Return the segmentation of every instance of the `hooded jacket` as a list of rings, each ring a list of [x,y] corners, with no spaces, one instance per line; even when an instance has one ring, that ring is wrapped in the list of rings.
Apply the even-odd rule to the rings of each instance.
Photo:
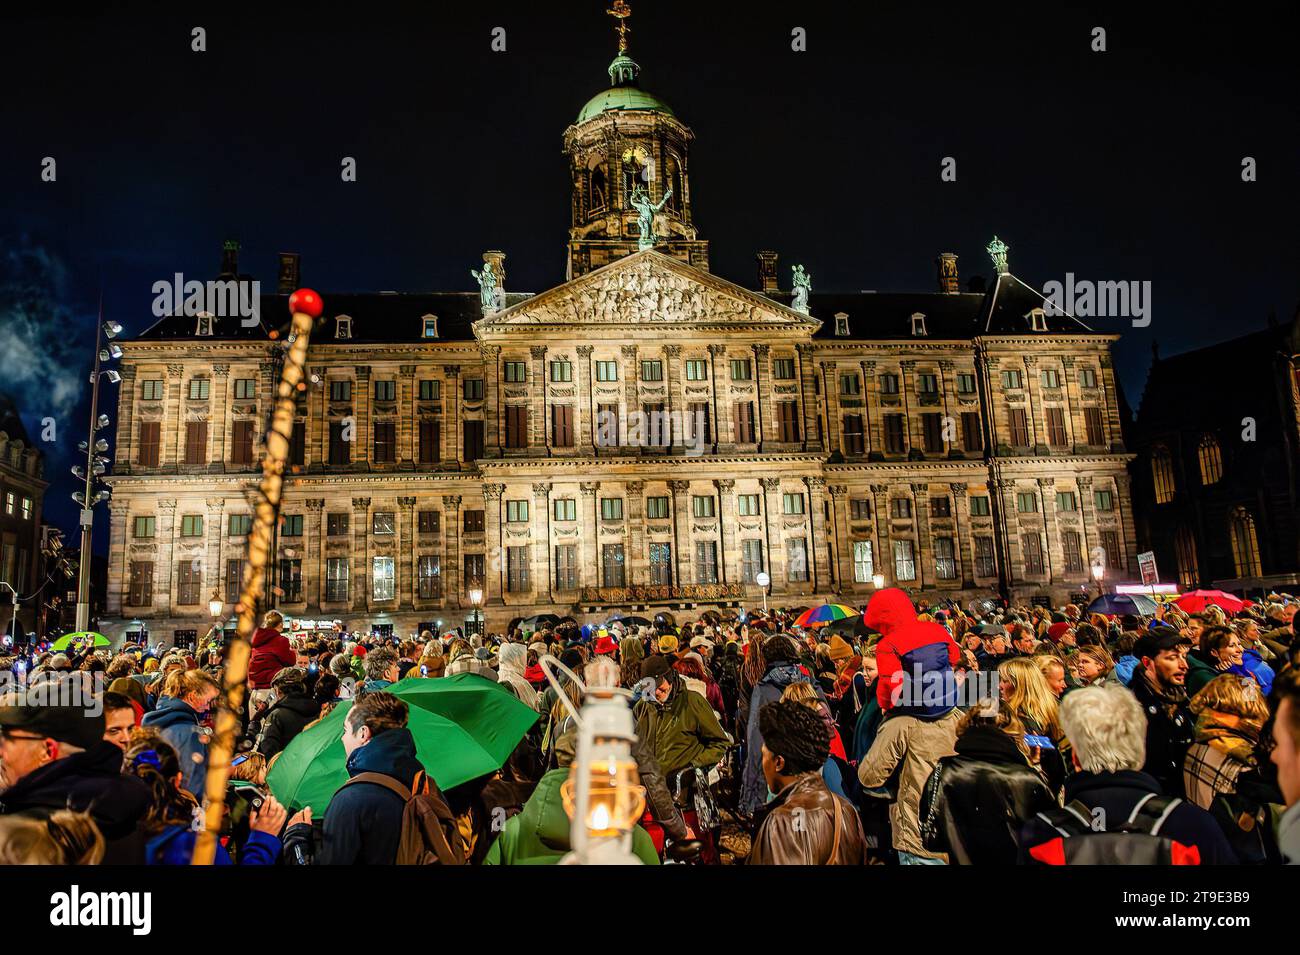
[[[320,716],[321,703],[301,690],[295,690],[273,704],[267,712],[262,725],[262,730],[255,747],[268,761],[282,750],[313,721]]]
[[[67,808],[90,812],[107,842],[104,864],[139,864],[142,860],[143,837],[136,828],[151,806],[152,797],[148,786],[138,778],[121,774],[122,750],[112,743],[104,741],[85,751],[54,761],[32,772],[0,794],[0,815],[21,814],[43,818],[58,810]]]
[[[946,629],[937,623],[917,621],[915,610],[906,594],[898,588],[886,588],[873,595],[867,607],[864,623],[883,634],[875,649],[878,669],[877,701],[886,714],[895,709],[894,699],[900,700],[896,710],[923,719],[940,719],[956,705],[956,683],[952,676],[952,666],[961,660],[961,651]]]
[[[255,631],[251,641],[252,652],[249,660],[248,679],[250,688],[255,690],[271,688],[272,680],[281,669],[294,666],[297,657],[288,640],[279,630],[260,628]]]
[[[662,703],[651,696],[637,703],[634,709],[637,735],[648,743],[665,777],[669,778],[686,768],[711,766],[722,759],[731,742],[721,727],[712,709],[704,697],[687,689],[676,670],[669,670],[665,677],[672,683],[668,699]]]
[[[510,686],[519,700],[535,710],[538,708],[538,694],[529,681],[526,674],[527,649],[524,645],[516,643],[505,643],[500,647],[499,656],[498,682]]]
[[[162,738],[176,749],[181,767],[183,788],[200,800],[204,799],[207,765],[207,738],[197,711],[182,699],[163,696],[155,709],[144,716],[141,725],[158,731]]]
[[[391,865],[396,858],[405,804],[397,794],[378,784],[363,782],[341,787],[330,802],[323,825],[323,841],[315,860],[316,865]],[[404,727],[385,731],[352,753],[345,766],[350,777],[369,772],[387,774],[409,789],[423,768],[416,757],[414,740],[409,728]]]
[[[928,851],[948,854],[951,864],[980,864],[1013,865],[1017,862],[1019,832],[1026,822],[1040,812],[1055,808],[1057,803],[1041,776],[1032,768],[1011,737],[996,726],[972,725],[955,743],[956,755],[943,757],[930,776],[922,796],[919,815],[922,843]]]
[[[563,783],[569,777],[570,769],[566,767],[552,770],[544,775],[520,812],[506,821],[500,835],[488,850],[483,865],[555,865],[571,848],[570,836],[571,822],[564,809],[560,791]],[[634,855],[645,865],[659,865],[659,860],[650,836],[639,825],[633,827],[631,848]]]
[[[812,682],[811,677],[801,665],[793,661],[776,661],[769,664],[764,675],[755,687],[750,697],[746,728],[746,761],[741,782],[739,809],[744,815],[751,815],[757,812],[767,803],[769,792],[761,767],[762,736],[759,727],[759,712],[762,706],[780,699],[786,687],[797,682]]]

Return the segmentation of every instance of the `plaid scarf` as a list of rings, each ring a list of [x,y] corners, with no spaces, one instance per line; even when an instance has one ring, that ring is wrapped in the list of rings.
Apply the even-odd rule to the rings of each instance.
[[[1234,759],[1252,766],[1257,764],[1256,748],[1262,727],[1256,722],[1239,715],[1205,708],[1198,716],[1195,727],[1195,740],[1204,743]]]
[[[835,679],[835,683],[830,695],[834,699],[842,698],[852,685],[854,678],[861,669],[863,658],[859,655],[853,655]]]

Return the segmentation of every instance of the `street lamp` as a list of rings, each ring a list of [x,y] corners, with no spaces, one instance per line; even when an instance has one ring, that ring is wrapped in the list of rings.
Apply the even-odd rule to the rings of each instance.
[[[224,601],[219,594],[215,587],[208,603],[210,614],[214,619],[221,617],[224,607]]]
[[[1102,583],[1105,570],[1104,565],[1098,564],[1093,564],[1091,568],[1092,576],[1098,588],[1098,597],[1103,596],[1104,592]]]
[[[767,612],[767,590],[771,582],[771,576],[764,571],[757,574],[754,581],[762,588],[763,596],[763,609],[765,617]]]
[[[16,639],[16,619],[19,607],[19,596],[17,591],[6,581],[0,581],[0,587],[7,588],[12,594],[12,599],[13,608],[9,630],[9,634],[11,641]]]
[[[475,634],[481,636],[482,632],[482,612],[480,609],[484,596],[484,591],[478,587],[474,587],[469,590],[468,595],[472,608],[471,618]]]
[[[101,380],[106,378],[112,385],[121,381],[121,375],[114,369],[101,370],[101,364],[121,357],[123,353],[120,345],[111,342],[122,332],[122,325],[114,321],[102,321],[102,301],[99,320],[96,327],[95,360],[89,380],[92,386],[92,397],[89,420],[88,439],[79,444],[79,449],[86,453],[85,467],[75,474],[84,481],[84,490],[72,496],[80,506],[81,548],[79,563],[76,627],[78,631],[88,630],[90,622],[90,582],[94,505],[108,499],[110,494],[106,489],[94,494],[95,478],[103,474],[107,466],[107,459],[99,457],[108,451],[108,442],[102,438],[96,439],[95,434],[109,424],[109,417],[98,412],[99,389]],[[101,336],[112,343],[101,349]]]
[[[879,573],[874,573],[872,579],[874,588],[878,590],[883,588],[885,585],[885,579],[883,574]]]

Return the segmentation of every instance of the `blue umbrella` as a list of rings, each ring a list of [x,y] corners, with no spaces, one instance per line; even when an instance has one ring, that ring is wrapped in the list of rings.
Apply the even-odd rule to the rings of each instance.
[[[1109,615],[1117,615],[1134,614],[1144,616],[1151,616],[1157,612],[1157,604],[1149,597],[1138,594],[1107,594],[1097,598],[1087,607],[1087,611]]]

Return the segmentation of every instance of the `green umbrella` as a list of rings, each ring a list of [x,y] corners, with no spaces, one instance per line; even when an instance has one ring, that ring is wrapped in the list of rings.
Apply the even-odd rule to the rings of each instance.
[[[393,685],[387,690],[406,700],[410,708],[408,727],[415,738],[417,758],[443,790],[499,769],[537,718],[537,713],[500,686],[475,675],[466,673],[437,679],[410,678]],[[318,818],[322,816],[334,794],[348,779],[342,742],[343,721],[352,704],[350,700],[337,706],[326,718],[295,738],[278,758],[266,781],[277,798],[293,812],[309,804]]]
[[[93,638],[93,647],[108,647],[112,645],[111,641],[103,635],[97,632],[77,632],[62,636],[52,644],[52,650],[57,651],[65,651],[72,642],[79,642],[88,638]]]

